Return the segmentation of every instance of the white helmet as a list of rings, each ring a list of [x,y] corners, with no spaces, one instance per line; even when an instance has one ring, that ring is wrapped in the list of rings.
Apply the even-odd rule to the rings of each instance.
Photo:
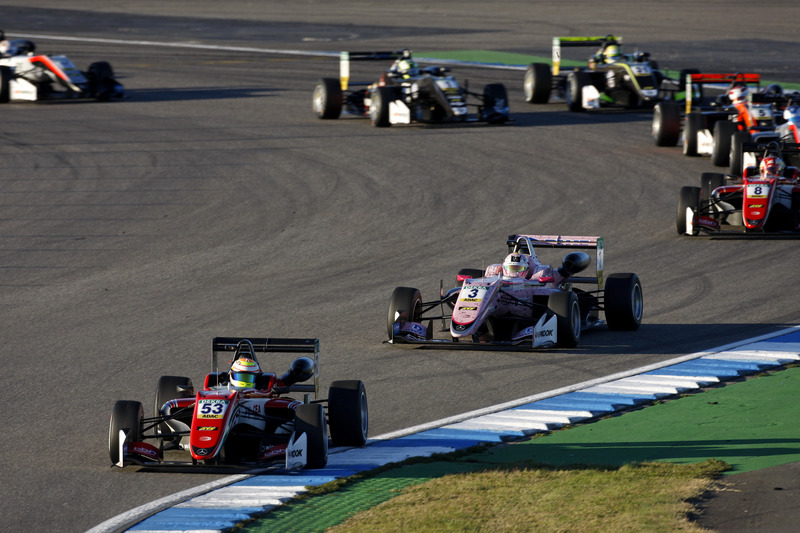
[[[783,118],[788,121],[796,118],[800,118],[800,106],[796,105],[790,105],[785,109],[783,114]]]
[[[749,91],[747,87],[742,85],[743,86],[735,86],[731,88],[728,94],[729,98],[732,103],[740,103],[746,101],[748,96]]]
[[[252,359],[245,357],[240,357],[231,366],[229,374],[230,383],[232,387],[241,388],[255,388],[256,377],[261,371],[257,362]]]
[[[526,255],[514,252],[508,255],[505,259],[502,266],[503,275],[506,277],[519,278],[526,278],[529,273],[529,261]]]

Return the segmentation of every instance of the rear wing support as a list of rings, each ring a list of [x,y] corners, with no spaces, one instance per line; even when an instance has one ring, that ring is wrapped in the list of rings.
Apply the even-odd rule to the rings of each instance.
[[[340,51],[340,82],[342,90],[345,92],[350,84],[350,61],[387,60],[395,60],[403,57],[403,51],[392,51],[362,52]],[[368,85],[370,82],[357,82],[352,85]]]
[[[250,341],[254,352],[261,353],[306,353],[313,354],[314,366],[314,385],[304,384],[295,384],[290,387],[290,392],[297,392],[314,393],[315,399],[319,396],[319,339],[309,338],[278,338],[238,337],[215,337],[212,341],[212,372],[218,372],[218,354],[225,353],[234,354],[240,341]]]
[[[561,59],[561,47],[575,47],[604,46],[610,44],[622,44],[622,37],[610,35],[600,37],[553,37],[552,60],[552,75],[559,75]]]
[[[518,252],[536,257],[535,248],[562,248],[595,250],[595,277],[575,276],[568,279],[573,283],[580,283],[597,284],[598,290],[602,290],[604,285],[604,238],[595,236],[533,235],[526,235],[512,234],[507,238],[508,253]]]

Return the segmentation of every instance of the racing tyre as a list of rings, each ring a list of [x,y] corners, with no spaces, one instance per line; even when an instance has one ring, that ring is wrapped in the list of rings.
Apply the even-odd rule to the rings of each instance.
[[[115,89],[116,83],[114,79],[114,74],[110,63],[103,61],[91,63],[87,71],[87,77],[89,81],[90,93],[94,98],[100,101],[108,101],[115,93]]]
[[[552,73],[549,65],[542,63],[531,63],[527,68],[524,80],[524,93],[527,103],[540,104],[548,103],[552,87]]]
[[[13,77],[13,71],[11,67],[5,66],[0,66],[0,103],[8,103],[10,100],[10,84]]]
[[[698,211],[700,203],[701,187],[693,187],[684,186],[680,190],[676,216],[676,224],[678,235],[697,235],[700,231],[693,225],[694,214]]]
[[[506,88],[502,83],[493,83],[485,85],[483,93],[483,106],[481,111],[482,119],[491,124],[502,124],[508,121],[509,117],[509,106]]]
[[[371,95],[371,101],[369,113],[372,124],[376,127],[388,127],[391,125],[389,117],[390,115],[390,102],[394,100],[395,91],[391,87],[381,86],[372,90]]]
[[[681,125],[680,108],[675,102],[666,101],[657,103],[654,108],[652,127],[652,136],[656,146],[676,146],[680,137],[680,129]]]
[[[606,322],[610,330],[637,330],[641,323],[643,312],[643,295],[641,283],[637,275],[632,273],[616,273],[608,276],[605,283],[604,298],[604,305]]]
[[[313,111],[319,119],[336,119],[340,116],[343,106],[343,93],[339,79],[334,78],[321,78],[317,83],[314,90],[312,103]]]
[[[156,392],[154,406],[154,417],[161,417],[160,409],[166,402],[175,399],[193,397],[193,384],[191,379],[187,377],[175,376],[161,376],[158,381],[156,388]],[[170,426],[168,421],[155,426],[155,433],[171,433],[174,429]],[[191,424],[191,412],[188,411],[183,421],[189,425]],[[175,439],[165,437],[164,442],[170,442]]]
[[[418,289],[406,287],[398,287],[394,289],[390,302],[387,319],[387,332],[390,340],[393,338],[393,326],[395,322],[418,322],[422,303],[421,294]]]
[[[728,166],[730,162],[730,156],[733,136],[738,130],[736,123],[726,120],[716,122],[714,129],[712,153],[712,163],[716,166]]]
[[[366,443],[368,431],[368,411],[366,391],[363,382],[358,380],[348,380],[344,381],[334,381],[329,388],[328,405],[328,416],[330,436],[335,446],[362,446]]]
[[[582,95],[583,87],[588,86],[591,82],[590,76],[586,73],[581,71],[573,71],[567,77],[567,81],[566,102],[569,110],[575,112],[583,111],[582,100]]]
[[[548,307],[557,317],[557,335],[558,345],[571,348],[577,346],[581,332],[581,321],[579,301],[577,295],[571,291],[556,291],[551,293],[548,299]]]
[[[703,118],[701,114],[690,113],[692,114],[687,115],[684,128],[682,133],[683,147],[683,154],[687,156],[698,156],[698,133],[702,126]]]
[[[298,435],[302,433],[306,433],[307,441],[307,468],[323,468],[327,464],[328,454],[328,439],[324,408],[321,404],[304,404],[297,407],[295,414],[295,433]]]
[[[120,445],[119,434],[121,430],[126,433],[125,442],[136,442],[141,440],[142,431],[143,409],[141,402],[123,400],[119,400],[114,405],[112,411],[109,428],[109,453],[112,464],[117,464],[123,459],[120,455]]]
[[[729,171],[732,176],[744,176],[743,144],[752,141],[752,137],[750,133],[746,131],[737,131],[733,136],[731,141],[730,158],[730,166]]]

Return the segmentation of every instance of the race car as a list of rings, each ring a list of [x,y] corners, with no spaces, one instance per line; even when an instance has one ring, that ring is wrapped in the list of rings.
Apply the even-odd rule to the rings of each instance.
[[[0,103],[78,98],[93,98],[102,101],[124,97],[124,90],[114,77],[113,69],[109,63],[104,61],[92,63],[85,72],[80,71],[65,55],[50,56],[36,53],[36,46],[32,41],[25,39],[5,39],[4,31],[0,30]]]
[[[315,339],[217,337],[213,339],[211,372],[206,375],[202,389],[195,391],[191,378],[179,376],[162,376],[157,383],[153,416],[144,416],[142,402],[122,399],[114,404],[109,425],[109,451],[112,464],[121,467],[132,465],[155,467],[187,465],[281,468],[289,470],[325,467],[328,455],[328,427],[333,446],[363,446],[367,440],[368,424],[367,398],[364,384],[357,380],[333,381],[327,399],[317,399],[319,386],[319,340]],[[274,373],[262,371],[256,353],[311,353],[293,360],[287,372],[279,377]],[[232,355],[232,361],[220,371],[218,365],[218,354]],[[303,393],[303,399],[291,398],[290,393]],[[310,379],[314,384],[303,384]]]
[[[449,68],[440,66],[419,67],[408,49],[396,52],[340,52],[340,78],[321,78],[316,84],[313,95],[313,111],[319,119],[338,119],[343,112],[351,116],[369,117],[375,127],[388,127],[395,124],[486,122],[490,124],[503,124],[509,120],[509,107],[505,86],[500,83],[485,84],[482,94],[470,91],[449,74]],[[350,82],[350,61],[385,60],[394,59],[392,66],[382,74],[377,82]]]
[[[579,111],[606,107],[629,108],[651,107],[658,101],[677,98],[679,91],[679,82],[667,77],[650,58],[650,53],[636,51],[632,54],[620,53],[621,37],[612,35],[602,37],[554,37],[552,49],[552,68],[545,63],[531,63],[526,70],[523,87],[526,101],[535,104],[548,103],[552,92],[566,101],[569,111]],[[561,67],[562,57],[561,47],[588,47],[601,47],[589,60],[586,67],[575,68],[563,75]]]
[[[753,73],[690,73],[685,78],[686,88],[685,121],[681,116],[680,106],[673,102],[662,102],[654,108],[652,135],[657,146],[674,146],[682,139],[683,153],[688,156],[710,155],[714,166],[730,166],[731,173],[741,175],[742,167],[740,147],[743,142],[757,142],[766,143],[778,139],[776,113],[783,111],[788,104],[789,98],[778,85],[772,84],[762,88],[760,75]]]
[[[643,311],[642,285],[637,275],[632,273],[611,274],[604,280],[604,239],[599,237],[512,234],[507,239],[508,256],[502,264],[491,264],[485,269],[462,269],[456,277],[456,286],[445,292],[441,283],[439,298],[424,302],[418,289],[409,287],[396,287],[391,297],[387,319],[388,342],[402,344],[464,344],[512,346],[535,348],[577,346],[583,330],[606,323],[611,330],[636,330],[641,323]],[[569,250],[557,269],[542,262],[538,255],[552,249]],[[593,276],[576,276],[590,266],[593,257],[581,250],[593,250],[595,271]],[[435,337],[434,321],[441,321],[442,338]],[[590,285],[586,290],[575,288],[579,284]],[[599,318],[602,310],[605,320]]]
[[[744,143],[743,151],[755,154],[757,166],[747,166],[742,177],[713,173],[702,173],[699,187],[684,186],[680,190],[676,216],[676,227],[679,235],[689,235],[730,233],[745,234],[774,234],[795,233],[800,231],[800,175],[796,166],[786,166],[785,160],[800,160],[800,144],[772,142],[768,144]]]

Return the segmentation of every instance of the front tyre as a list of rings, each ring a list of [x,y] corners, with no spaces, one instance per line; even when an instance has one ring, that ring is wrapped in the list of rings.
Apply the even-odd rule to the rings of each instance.
[[[566,102],[569,110],[575,112],[583,111],[582,97],[583,87],[588,86],[591,81],[590,77],[587,73],[580,71],[573,71],[567,77],[567,81]]]
[[[607,324],[610,330],[637,330],[641,323],[643,312],[643,295],[641,283],[637,275],[632,273],[610,274],[605,283],[604,300],[605,316]]]
[[[730,162],[730,166],[729,171],[732,176],[744,176],[744,159],[743,144],[752,141],[752,135],[747,131],[737,131],[733,136],[731,141]]]
[[[362,446],[367,442],[368,426],[368,412],[366,391],[363,382],[356,380],[345,380],[341,381],[334,381],[329,388],[328,403],[328,416],[331,438],[335,446]]]
[[[701,114],[692,113],[687,115],[685,125],[682,133],[683,147],[683,153],[684,155],[693,157],[698,155],[698,134],[703,124],[703,118]]]
[[[392,87],[380,86],[372,90],[371,95],[371,102],[369,110],[369,116],[374,127],[388,127],[391,125],[390,120],[390,104],[393,99],[394,92]]]
[[[558,345],[565,347],[572,348],[577,346],[581,335],[581,321],[579,301],[577,295],[571,291],[555,291],[548,296],[548,308],[557,316],[557,335]]]
[[[421,294],[418,289],[407,287],[398,287],[394,289],[390,302],[387,318],[387,331],[389,339],[393,338],[394,323],[415,322],[419,321],[422,303]]]
[[[652,128],[652,136],[654,141],[657,146],[676,146],[680,137],[680,133],[681,119],[679,106],[674,102],[667,101],[657,103],[654,108]]]
[[[315,115],[321,119],[336,119],[340,116],[343,106],[343,92],[339,80],[334,78],[321,78],[317,83],[314,90],[312,104],[312,108]]]
[[[122,457],[120,453],[120,445],[129,442],[137,442],[141,440],[142,431],[143,409],[141,402],[123,400],[119,400],[113,405],[109,428],[109,454],[112,464],[117,465],[122,461]],[[125,442],[120,442],[120,431],[125,432]]]
[[[295,414],[295,434],[299,436],[302,432],[306,434],[307,442],[307,467],[316,469],[326,467],[328,456],[328,439],[324,408],[321,404],[304,404],[297,407]]]
[[[731,121],[723,120],[716,123],[714,128],[712,154],[712,163],[716,166],[728,166],[730,162],[730,158],[733,135],[738,131],[736,124]]]
[[[10,100],[11,91],[10,88],[10,84],[13,77],[13,68],[6,66],[0,66],[0,103],[8,103]]]

